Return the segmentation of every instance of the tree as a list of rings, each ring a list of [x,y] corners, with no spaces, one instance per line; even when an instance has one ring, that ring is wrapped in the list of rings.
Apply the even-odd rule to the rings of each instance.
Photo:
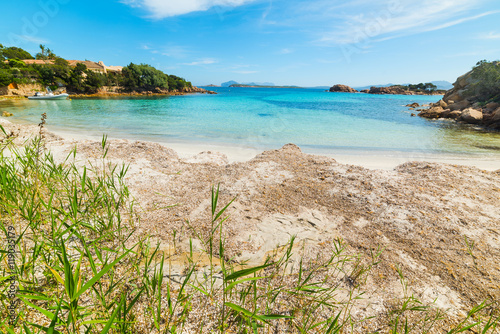
[[[33,59],[32,55],[26,51],[20,48],[16,47],[2,47],[0,50],[2,57],[6,59],[22,59],[20,60],[27,59]]]
[[[87,69],[86,65],[81,63],[79,63],[71,70],[69,79],[67,83],[67,86],[69,90],[77,92],[85,92],[84,78],[84,73]]]
[[[491,62],[484,60],[477,63],[473,68],[471,76],[474,81],[467,90],[467,95],[475,97],[478,101],[500,100],[500,61]]]
[[[7,70],[0,69],[0,87],[4,87],[9,85],[9,84],[13,82],[13,75]]]
[[[39,46],[41,50],[41,52],[37,53],[35,57],[39,60],[52,60],[57,58],[57,57],[50,49],[45,46],[41,44]]]
[[[9,66],[12,68],[22,68],[26,67],[26,65],[23,61],[16,59],[10,59],[9,62]]]
[[[97,93],[100,88],[104,85],[106,81],[106,77],[104,74],[98,73],[88,70],[86,71],[85,72],[86,76],[85,81],[85,91],[88,93]]]
[[[424,89],[429,92],[434,92],[437,88],[437,86],[431,83],[425,83]]]
[[[39,74],[39,80],[44,86],[49,85],[53,85],[56,79],[55,75],[55,71],[53,70],[52,66],[37,66],[37,71]]]
[[[123,68],[122,72],[123,78],[123,85],[130,89],[152,90],[161,89],[165,90],[169,88],[168,80],[168,76],[161,71],[149,65],[145,64],[138,65],[131,63],[127,67]]]

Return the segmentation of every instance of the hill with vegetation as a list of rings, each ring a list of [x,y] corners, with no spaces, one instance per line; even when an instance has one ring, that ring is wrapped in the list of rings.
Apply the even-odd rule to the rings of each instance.
[[[362,93],[377,94],[382,94],[405,95],[440,95],[445,93],[447,91],[437,89],[437,86],[432,83],[421,83],[417,84],[395,85],[384,87],[372,87],[369,89],[361,90]]]
[[[137,64],[131,63],[120,71],[102,73],[90,70],[83,62],[71,67],[68,61],[56,55],[49,49],[40,44],[40,52],[33,57],[29,52],[17,47],[5,47],[0,44],[0,87],[4,87],[10,84],[38,84],[49,87],[54,90],[60,87],[65,87],[69,93],[86,94],[95,94],[104,86],[118,87],[121,92],[149,92],[158,93],[181,92],[190,92],[194,89],[191,83],[180,77],[173,75],[169,75],[147,64]],[[46,60],[46,63],[38,64],[27,64],[22,61],[31,59]]]
[[[491,61],[482,60],[475,65],[472,70],[458,78],[454,84],[453,89],[447,91],[442,100],[436,103],[431,105],[429,109],[422,109],[419,116],[432,119],[439,118],[448,118],[455,119],[461,122],[480,125],[489,129],[500,130],[500,61]]]

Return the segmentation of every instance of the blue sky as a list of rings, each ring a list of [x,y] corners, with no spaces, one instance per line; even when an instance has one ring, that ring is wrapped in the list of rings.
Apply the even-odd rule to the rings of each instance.
[[[356,86],[391,83],[413,83],[441,80],[453,81],[481,59],[495,60],[500,58],[500,0],[309,0],[98,0],[27,0],[22,2],[4,1],[0,15],[0,44],[20,46],[35,54],[40,43],[45,44],[57,54],[67,59],[103,60],[106,65],[126,65],[131,62],[150,64],[168,73],[184,77],[197,85],[216,84],[231,80],[242,82],[272,82],[279,85],[324,86],[340,83]]]

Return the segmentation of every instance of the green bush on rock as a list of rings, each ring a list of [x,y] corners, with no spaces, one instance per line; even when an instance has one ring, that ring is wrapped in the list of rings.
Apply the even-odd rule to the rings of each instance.
[[[467,91],[468,95],[475,96],[478,101],[483,102],[491,100],[500,100],[500,61],[495,61],[491,62],[484,60],[477,63],[474,67],[471,75],[474,82],[469,87]]]

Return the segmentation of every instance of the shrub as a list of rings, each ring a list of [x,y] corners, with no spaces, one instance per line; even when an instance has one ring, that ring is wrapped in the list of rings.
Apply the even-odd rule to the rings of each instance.
[[[497,100],[500,99],[500,61],[490,62],[483,60],[474,66],[471,76],[474,80],[474,82],[468,86],[467,95],[475,97],[479,101]]]
[[[0,53],[4,58],[9,59],[34,59],[32,55],[26,51],[20,48],[16,47],[4,47],[0,48]]]
[[[13,82],[14,77],[9,70],[0,69],[0,87],[4,87],[9,85],[9,84]]]
[[[123,85],[128,88],[135,90],[139,89],[148,90],[153,90],[157,88],[166,89],[169,87],[168,76],[161,71],[149,65],[145,64],[138,65],[131,63],[127,67],[123,68],[122,72],[123,78]]]

